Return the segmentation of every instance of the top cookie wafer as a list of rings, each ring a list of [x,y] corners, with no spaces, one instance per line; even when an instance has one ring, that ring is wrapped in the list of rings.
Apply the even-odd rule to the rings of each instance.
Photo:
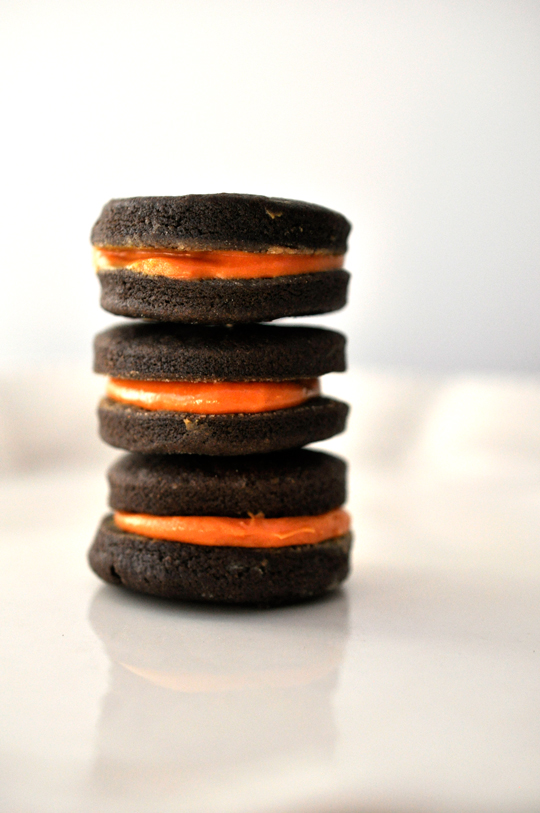
[[[321,313],[338,309],[344,305],[349,275],[342,267],[350,225],[342,215],[314,204],[249,195],[216,194],[175,197],[147,197],[113,200],[106,205],[92,232],[96,263],[102,287],[102,304],[105,309],[120,315],[160,320],[207,324],[265,321],[287,316]]]

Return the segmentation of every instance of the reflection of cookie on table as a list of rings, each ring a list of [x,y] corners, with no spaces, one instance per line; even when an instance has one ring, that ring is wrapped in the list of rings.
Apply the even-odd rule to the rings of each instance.
[[[333,436],[344,429],[348,406],[342,402],[320,395],[317,378],[325,373],[345,370],[344,337],[336,332],[319,328],[252,325],[225,327],[135,323],[115,327],[98,335],[95,344],[95,371],[112,376],[99,410],[101,435],[106,442],[127,450],[147,453],[227,455],[250,454],[298,447]]]
[[[96,266],[102,287],[102,304],[105,309],[120,315],[170,321],[209,324],[268,321],[281,317],[329,312],[345,305],[349,274],[342,268],[350,225],[342,215],[314,204],[251,195],[216,194],[175,197],[147,197],[113,200],[106,205],[92,232]]]
[[[348,574],[350,541],[348,514],[340,508],[345,498],[345,462],[324,453],[296,449],[289,452],[232,458],[133,455],[123,459],[110,470],[111,505],[116,514],[103,520],[89,555],[91,566],[102,579],[145,593],[172,598],[233,603],[276,604],[309,598],[335,588]]]
[[[215,609],[149,601],[139,602],[128,593],[104,588],[96,593],[91,606],[90,619],[92,627],[103,643],[113,663],[153,685],[183,693],[199,693],[306,686],[336,672],[341,664],[348,630],[348,607],[345,593],[332,594],[321,602],[275,610],[268,614],[254,616],[251,610],[223,607],[217,616]]]
[[[256,759],[292,757],[326,762],[332,756],[336,735],[333,698],[348,636],[348,610],[346,593],[334,594],[317,603],[259,613],[246,609],[183,605],[155,600],[142,601],[128,593],[103,587],[95,593],[88,618],[111,663],[108,686],[96,735],[93,782],[103,782],[121,794],[127,782],[145,791],[162,783],[181,792],[199,775],[252,763]]]

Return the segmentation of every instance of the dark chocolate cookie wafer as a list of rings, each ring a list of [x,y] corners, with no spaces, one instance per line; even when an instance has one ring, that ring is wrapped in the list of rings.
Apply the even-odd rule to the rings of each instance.
[[[203,381],[279,381],[318,377],[330,372],[341,372],[345,370],[345,337],[338,332],[321,328],[262,325],[239,325],[232,327],[216,327],[136,322],[116,326],[97,335],[94,344],[94,372],[125,379]]]
[[[219,324],[261,322],[269,322],[280,318],[319,314],[338,310],[346,304],[349,275],[347,271],[339,270],[256,279],[227,279],[179,280],[161,276],[149,276],[127,269],[98,272],[102,290],[101,305],[105,310],[120,316],[197,324]]]
[[[254,195],[221,193],[216,194],[157,197],[138,197],[112,200],[106,204],[92,231],[92,244],[100,247],[159,248],[171,250],[231,250],[253,252],[266,252],[277,247],[297,251],[325,251],[339,255],[346,251],[350,224],[341,214],[311,203]]]
[[[348,575],[351,538],[350,533],[312,545],[301,545],[268,549],[254,548],[220,547],[163,541],[125,532],[118,528],[111,517],[106,517],[102,523],[89,553],[89,561],[92,568],[102,579],[113,584],[119,584],[136,591],[167,598],[235,604],[278,605],[313,598],[337,587]]]
[[[282,317],[322,313],[339,309],[345,305],[349,275],[342,267],[350,225],[342,215],[314,204],[249,195],[219,194],[113,200],[106,205],[92,232],[97,269],[102,287],[102,306],[117,315],[201,324],[223,324],[268,321]]]
[[[267,517],[297,516],[322,514],[342,505],[346,499],[346,464],[342,459],[319,451],[296,449],[292,451],[237,457],[219,457],[188,455],[156,455],[130,454],[122,456],[109,470],[110,497],[109,504],[114,510],[159,515],[187,515],[245,517],[260,515]]]
[[[100,434],[103,440],[113,446],[133,452],[168,454],[241,455],[291,449],[329,438],[344,431],[349,406],[341,401],[319,396],[299,406],[267,412],[211,415],[169,411],[152,411],[114,401],[108,397],[102,400],[99,407]]]

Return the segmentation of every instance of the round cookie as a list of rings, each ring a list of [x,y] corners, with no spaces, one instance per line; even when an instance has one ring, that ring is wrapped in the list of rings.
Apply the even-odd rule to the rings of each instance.
[[[262,325],[239,325],[232,327],[218,327],[136,322],[116,326],[97,335],[94,344],[94,372],[125,379],[203,381],[279,381],[318,377],[330,372],[341,372],[345,370],[345,337],[338,332],[321,328]]]
[[[105,517],[89,552],[89,562],[96,574],[109,583],[122,585],[136,591],[173,599],[267,606],[289,603],[313,598],[337,587],[348,576],[351,533],[313,545],[301,545],[270,549],[252,548],[220,547],[163,541],[124,532],[117,528],[111,517]]]
[[[184,279],[133,270],[128,262],[100,267],[98,273],[102,289],[101,305],[117,315],[196,324],[222,324],[270,321],[282,317],[322,313],[337,310],[345,305],[349,275],[347,271],[336,267],[335,257],[345,254],[350,225],[342,215],[314,204],[249,195],[217,194],[176,197],[149,197],[112,200],[105,207],[92,232],[92,243],[98,249],[152,249],[158,252],[245,252],[263,257],[276,255],[319,256],[324,260],[314,273],[287,273],[276,276],[264,275],[253,278],[199,278]]]
[[[346,499],[346,464],[342,459],[314,450],[296,449],[292,451],[237,457],[210,457],[206,456],[129,454],[121,457],[109,470],[110,497],[109,504],[114,510],[159,515],[180,515],[247,517],[261,514],[268,517],[300,516],[322,514],[342,505]]]
[[[219,327],[137,323],[117,326],[99,335],[95,343],[95,370],[123,380],[159,381],[282,381],[311,379],[332,371],[341,371],[345,368],[344,337],[339,333],[319,328],[249,325]],[[101,438],[111,445],[134,452],[164,454],[244,455],[290,449],[327,438],[344,431],[348,408],[343,402],[324,397],[315,397],[296,406],[251,413],[203,414],[162,409],[153,410],[107,397],[101,401],[99,412]]]

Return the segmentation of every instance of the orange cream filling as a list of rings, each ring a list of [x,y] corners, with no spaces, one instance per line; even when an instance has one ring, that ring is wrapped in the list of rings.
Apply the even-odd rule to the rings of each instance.
[[[275,253],[258,253],[238,251],[166,251],[151,249],[113,248],[94,248],[94,263],[97,271],[121,269],[127,269],[149,275],[165,276],[177,279],[203,279],[207,278],[232,279],[273,277],[332,270],[342,268],[345,256],[325,253],[296,253],[279,251]]]
[[[254,515],[248,519],[206,516],[160,516],[119,512],[114,513],[115,524],[122,530],[155,539],[202,545],[267,548],[314,544],[343,535],[350,529],[350,516],[345,510],[338,508],[324,514],[313,516],[269,518]]]
[[[320,387],[318,379],[276,382],[197,382],[173,381],[142,381],[111,378],[107,381],[106,390],[107,396],[113,400],[152,410],[161,410],[208,414],[252,413],[271,411],[297,406],[320,394]]]

